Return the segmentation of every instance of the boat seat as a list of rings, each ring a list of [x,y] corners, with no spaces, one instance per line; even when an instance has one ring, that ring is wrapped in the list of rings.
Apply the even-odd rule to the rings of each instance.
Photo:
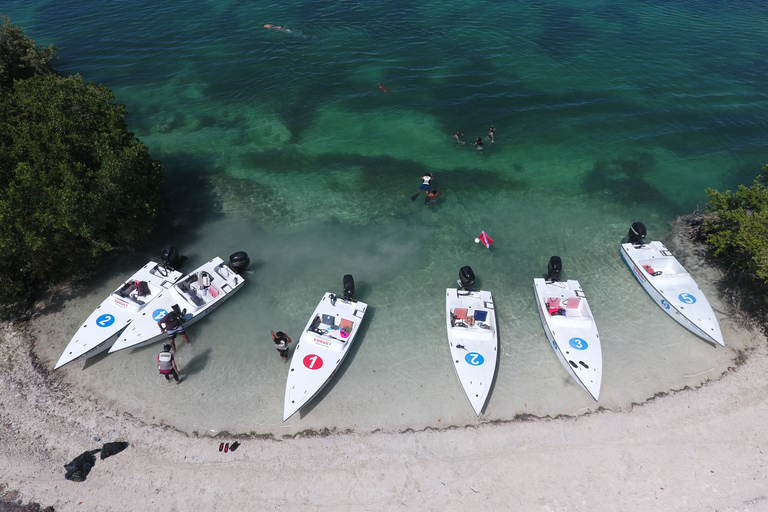
[[[331,315],[326,314],[322,314],[322,324],[328,325],[329,326],[333,326],[335,322],[333,316]]]
[[[572,297],[568,299],[567,300],[566,305],[566,309],[578,309],[580,306],[580,298],[578,297]]]
[[[467,308],[456,308],[453,313],[456,320],[463,320],[467,318]]]
[[[550,297],[545,299],[549,315],[553,315],[560,307],[560,298],[554,297]]]
[[[476,310],[474,314],[474,317],[477,322],[485,322],[487,317],[487,311],[480,310]]]

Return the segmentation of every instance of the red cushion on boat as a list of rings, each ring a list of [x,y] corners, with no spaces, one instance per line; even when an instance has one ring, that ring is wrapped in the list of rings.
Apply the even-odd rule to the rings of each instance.
[[[465,308],[456,308],[454,311],[454,318],[457,319],[466,319],[467,317],[467,309]]]

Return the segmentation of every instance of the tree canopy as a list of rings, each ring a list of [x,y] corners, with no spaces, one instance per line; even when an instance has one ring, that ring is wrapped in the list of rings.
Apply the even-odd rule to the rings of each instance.
[[[707,207],[708,216],[704,222],[707,242],[713,246],[715,256],[728,258],[733,265],[760,278],[764,282],[768,283],[768,164],[762,168],[762,174],[758,176],[750,186],[740,185],[735,192],[729,191],[721,192],[711,189],[706,190],[711,200]]]
[[[141,241],[154,224],[163,184],[163,169],[160,163],[151,159],[148,149],[127,130],[124,106],[113,103],[114,96],[108,87],[84,82],[80,76],[61,77],[49,67],[56,48],[40,49],[5,17],[0,39],[0,255],[0,301],[5,309],[26,306],[40,288],[81,274],[115,247]]]

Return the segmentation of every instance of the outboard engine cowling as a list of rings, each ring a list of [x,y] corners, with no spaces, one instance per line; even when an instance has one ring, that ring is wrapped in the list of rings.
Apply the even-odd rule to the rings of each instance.
[[[548,279],[553,281],[557,280],[559,281],[562,270],[562,262],[560,256],[552,256],[549,261],[548,266]]]
[[[354,280],[352,275],[347,274],[343,277],[344,299],[348,300],[352,299],[355,292]]]
[[[629,242],[633,244],[641,244],[645,243],[645,238],[647,233],[646,228],[642,222],[636,222],[631,225],[628,235]]]
[[[175,269],[178,268],[180,256],[177,250],[174,246],[170,245],[166,245],[162,250],[161,255],[161,260],[167,268]]]
[[[246,252],[242,251],[237,252],[232,254],[229,259],[229,265],[236,273],[241,274],[245,271],[250,263],[250,260]]]
[[[460,281],[463,288],[471,288],[475,283],[475,276],[473,271],[470,266],[465,266],[460,269]]]

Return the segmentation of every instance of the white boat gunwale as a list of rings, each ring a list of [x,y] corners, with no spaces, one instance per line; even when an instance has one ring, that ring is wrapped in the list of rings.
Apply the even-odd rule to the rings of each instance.
[[[314,400],[333,378],[341,367],[359,333],[368,305],[355,299],[347,300],[330,292],[326,292],[311,315],[292,354],[286,384],[283,421],[285,421],[302,408]],[[350,327],[346,339],[341,333],[345,326]]]
[[[621,244],[620,255],[634,277],[654,302],[674,320],[698,337],[713,345],[725,346],[717,318],[706,296],[690,274],[669,250],[659,241],[637,243],[628,242]]]
[[[599,400],[602,377],[602,357],[601,342],[597,326],[586,296],[577,280],[553,281],[535,277],[533,285],[539,316],[550,345],[558,359],[571,376],[595,401]],[[550,314],[547,300],[553,298],[560,299],[558,304],[566,306],[562,314]],[[571,348],[577,352],[571,355]],[[574,304],[573,299],[578,299]],[[572,301],[568,307],[568,301]]]
[[[447,335],[452,362],[458,380],[478,417],[486,405],[495,381],[498,365],[498,337],[497,322],[492,294],[488,291],[447,288],[445,312]],[[481,321],[474,320],[478,312],[484,312],[485,318]],[[458,308],[462,317],[457,319],[455,313]],[[464,321],[472,317],[472,322]]]

